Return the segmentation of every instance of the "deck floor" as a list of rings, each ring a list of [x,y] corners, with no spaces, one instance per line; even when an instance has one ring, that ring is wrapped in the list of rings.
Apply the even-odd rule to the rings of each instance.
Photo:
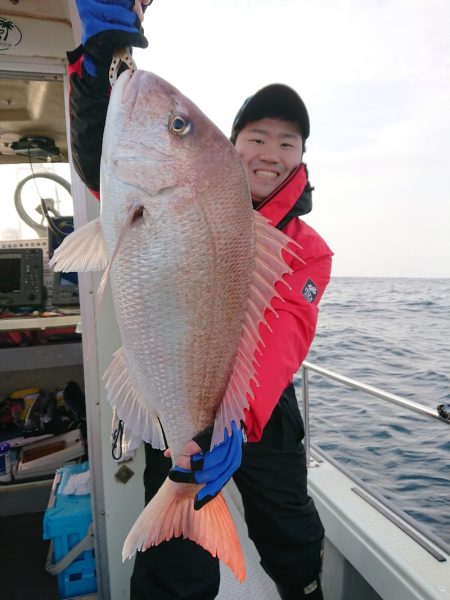
[[[221,586],[217,600],[280,600],[275,587],[272,581],[266,574],[259,563],[259,556],[254,545],[248,538],[246,524],[243,518],[239,494],[233,483],[229,483],[224,493],[239,534],[244,553],[247,573],[246,579],[243,583],[239,583],[228,568],[221,563]]]

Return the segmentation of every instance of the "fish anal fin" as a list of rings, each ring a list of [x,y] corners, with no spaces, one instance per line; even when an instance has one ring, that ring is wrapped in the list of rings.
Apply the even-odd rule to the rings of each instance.
[[[141,551],[176,537],[181,537],[189,539],[201,546],[228,566],[238,580],[242,582],[245,578],[245,563],[237,531],[222,493],[217,496],[199,510],[194,510],[194,496],[196,490],[186,493],[187,484],[178,484],[167,479],[148,505],[144,509],[136,521],[125,540],[122,555],[123,560],[132,557],[137,550]]]
[[[107,400],[116,411],[118,416],[125,424],[135,437],[139,438],[150,444],[156,449],[167,449],[157,412],[153,409],[147,401],[143,401],[130,375],[124,350],[122,346],[115,353],[112,361],[105,372],[103,378],[107,392]]]
[[[256,352],[261,352],[260,347],[265,347],[261,335],[261,324],[269,328],[265,314],[267,310],[278,315],[271,302],[275,298],[282,298],[275,288],[276,284],[281,281],[287,285],[282,276],[293,271],[288,262],[292,257],[303,262],[299,254],[301,247],[281,231],[273,227],[265,217],[255,211],[255,253],[254,270],[251,279],[247,310],[243,321],[240,341],[232,373],[223,399],[218,409],[214,425],[211,447],[223,442],[225,429],[231,434],[231,424],[233,420],[238,424],[245,419],[245,409],[249,409],[249,400],[253,394],[251,387],[252,381],[258,388]]]
[[[100,271],[106,268],[107,264],[107,255],[102,231],[99,218],[97,218],[76,229],[66,237],[59,247],[55,251],[49,263],[51,269],[55,271],[69,272]]]

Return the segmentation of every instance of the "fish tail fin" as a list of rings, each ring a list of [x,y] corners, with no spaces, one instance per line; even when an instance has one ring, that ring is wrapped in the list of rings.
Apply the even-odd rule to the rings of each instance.
[[[132,557],[137,550],[143,551],[150,547],[169,540],[174,537],[188,538],[201,546],[227,565],[239,581],[243,581],[245,577],[245,566],[242,550],[236,529],[222,492],[199,510],[194,510],[194,502],[193,495],[180,494],[180,485],[187,486],[187,484],[178,484],[167,479],[158,492],[142,512],[131,529],[124,543],[122,554],[123,560]]]

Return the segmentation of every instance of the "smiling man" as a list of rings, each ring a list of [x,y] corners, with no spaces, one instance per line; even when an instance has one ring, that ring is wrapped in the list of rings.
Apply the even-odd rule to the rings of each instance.
[[[273,192],[301,165],[304,149],[304,143],[310,132],[309,116],[306,107],[298,94],[291,87],[281,84],[273,84],[263,88],[244,102],[233,123],[231,138],[245,166],[253,199],[257,201],[266,198]],[[302,214],[309,212],[312,208],[310,202]]]
[[[253,199],[258,200],[264,199],[278,187],[301,162],[303,150],[303,143],[301,133],[296,123],[272,118],[265,118],[245,125],[239,135],[235,145],[245,166]]]

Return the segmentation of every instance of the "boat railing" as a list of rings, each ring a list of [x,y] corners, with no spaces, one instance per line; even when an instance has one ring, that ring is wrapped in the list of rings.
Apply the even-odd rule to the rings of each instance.
[[[303,407],[303,415],[305,434],[304,443],[307,465],[312,466],[311,456],[309,396],[309,371],[314,372],[326,378],[356,389],[401,407],[409,411],[421,414],[429,418],[437,419],[450,426],[450,421],[441,417],[437,411],[424,405],[388,392],[305,361],[301,368],[301,380]],[[450,545],[432,533],[427,527],[423,526],[370,487],[349,470],[322,450],[313,446],[314,450],[319,450],[320,454],[342,471],[369,495],[357,488],[352,489],[381,512],[386,508],[400,519],[386,513],[386,516],[420,544],[438,560],[442,561],[447,559],[417,536],[414,531],[419,532],[448,555],[450,551]],[[376,503],[371,500],[369,496],[375,497]]]
[[[311,371],[327,378],[364,392],[368,394],[398,405],[410,411],[418,413],[442,421],[450,426],[450,422],[442,418],[437,411],[419,403],[413,401],[388,392],[348,377],[318,366],[304,360],[301,369],[301,375],[305,433],[304,443],[308,465],[310,462],[310,442],[309,419],[309,385],[308,372]]]

